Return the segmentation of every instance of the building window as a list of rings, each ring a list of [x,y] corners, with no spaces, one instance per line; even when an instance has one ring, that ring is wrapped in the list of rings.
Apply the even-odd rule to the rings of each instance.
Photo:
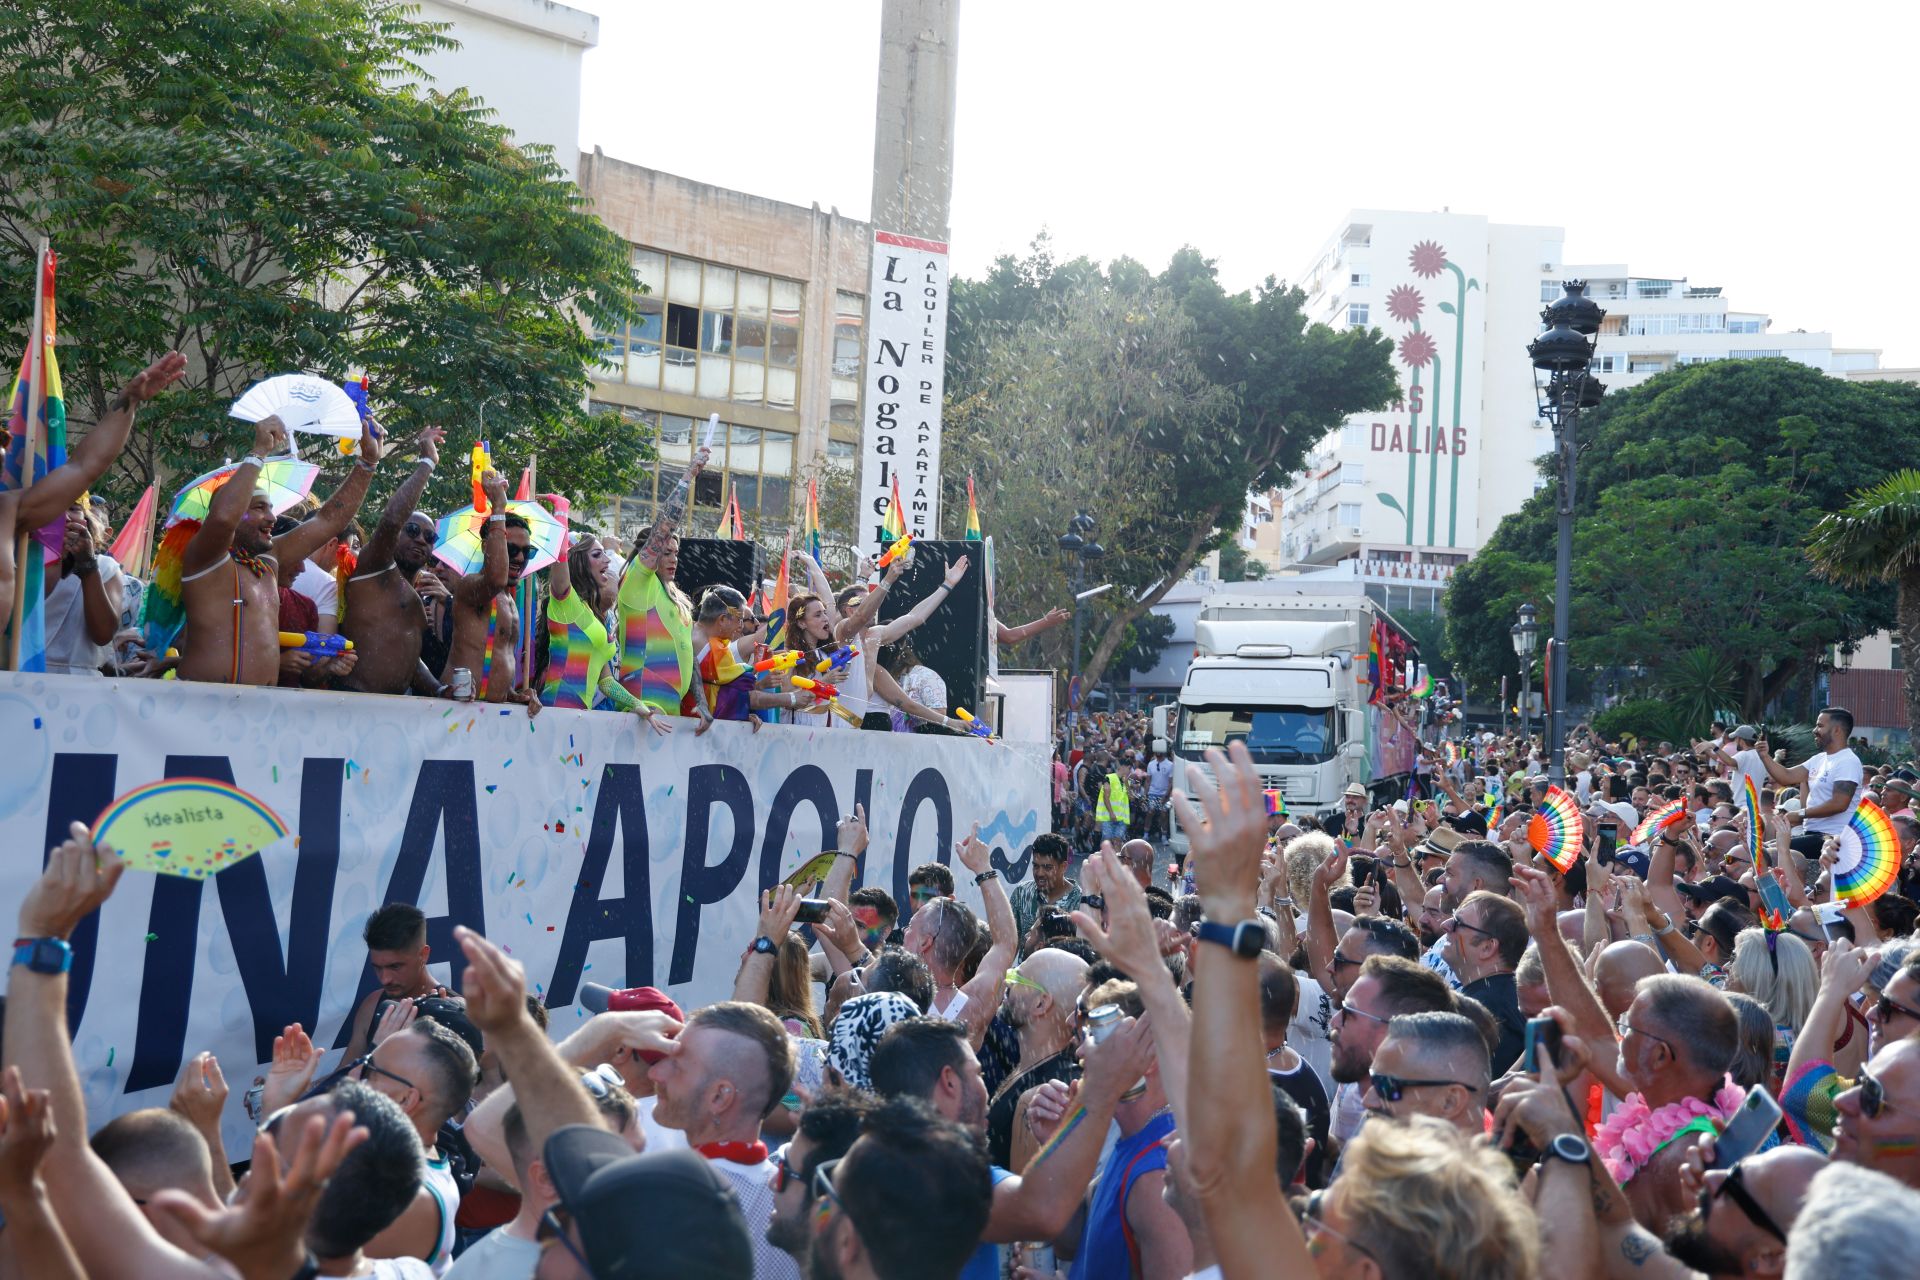
[[[1559,282],[1551,280],[1543,280],[1540,284],[1540,300],[1544,303],[1550,303],[1557,300],[1562,294],[1564,288]]]
[[[1735,349],[1728,352],[1729,358],[1738,359],[1774,358],[1782,356],[1782,351],[1778,349]]]
[[[1363,463],[1349,462],[1343,464],[1340,470],[1340,484],[1345,485],[1357,486],[1365,484],[1365,467]]]
[[[1634,280],[1634,296],[1641,298],[1666,298],[1672,295],[1674,284],[1672,280],[1648,279]]]
[[[1758,334],[1765,331],[1765,321],[1761,319],[1734,319],[1728,321],[1726,332],[1734,334]]]
[[[1667,366],[1663,359],[1630,359],[1628,369],[1628,373],[1653,373],[1664,372]]]
[[[1365,447],[1368,443],[1368,428],[1363,424],[1348,422],[1341,429],[1341,447],[1347,449],[1359,449]]]
[[[1370,272],[1363,270],[1350,271],[1349,286],[1370,286]]]
[[[633,251],[633,275],[647,291],[635,298],[639,315],[623,331],[598,333],[604,379],[708,399],[792,409],[796,401],[802,285],[639,247]],[[854,299],[855,364],[858,368],[859,295],[838,295]],[[857,415],[857,382],[854,408],[846,414],[851,423]]]
[[[1590,372],[1597,374],[1610,374],[1620,372],[1623,367],[1623,357],[1616,354],[1601,354],[1590,360]]]
[[[1364,326],[1369,324],[1369,303],[1353,303],[1348,306],[1347,321],[1350,326]]]
[[[793,433],[729,423],[723,419],[715,433],[711,459],[696,482],[693,498],[690,536],[707,536],[718,523],[728,494],[735,496],[749,534],[778,531],[786,527],[793,488],[795,441]],[[697,430],[703,438],[707,423],[690,417],[593,401],[590,412],[617,412],[638,424],[658,454],[654,468],[628,497],[619,501],[608,518],[616,537],[629,535],[652,519],[662,481],[670,489],[690,462]],[[835,461],[836,445],[849,456],[856,447],[849,443],[828,441],[829,463]]]
[[[1344,527],[1356,527],[1362,523],[1362,514],[1363,506],[1359,503],[1340,503],[1338,507],[1338,516],[1339,524]]]
[[[1688,366],[1704,364],[1713,362],[1721,357],[1708,354],[1687,354],[1678,356],[1676,362],[1678,366]]]

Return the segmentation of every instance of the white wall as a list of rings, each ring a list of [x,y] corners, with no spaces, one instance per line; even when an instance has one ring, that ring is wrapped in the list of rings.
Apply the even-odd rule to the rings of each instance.
[[[577,176],[579,159],[582,62],[585,52],[597,44],[599,21],[596,16],[544,0],[419,0],[422,20],[452,22],[450,34],[462,47],[430,54],[420,62],[438,90],[466,87],[496,112],[496,121],[510,129],[519,143],[551,146],[555,160],[569,176]]]

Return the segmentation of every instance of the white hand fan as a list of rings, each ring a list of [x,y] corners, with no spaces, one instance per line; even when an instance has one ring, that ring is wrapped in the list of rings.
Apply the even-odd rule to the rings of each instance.
[[[287,374],[269,378],[251,387],[230,409],[230,416],[249,422],[256,422],[276,414],[291,432],[305,432],[347,439],[359,439],[363,430],[359,408],[339,385],[322,377],[308,374]]]

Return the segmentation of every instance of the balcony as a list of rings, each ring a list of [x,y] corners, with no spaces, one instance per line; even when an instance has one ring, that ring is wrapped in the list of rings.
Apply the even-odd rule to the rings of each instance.
[[[1359,562],[1359,573],[1363,578],[1404,583],[1419,583],[1442,587],[1448,583],[1458,566],[1442,564],[1414,563],[1368,558]]]

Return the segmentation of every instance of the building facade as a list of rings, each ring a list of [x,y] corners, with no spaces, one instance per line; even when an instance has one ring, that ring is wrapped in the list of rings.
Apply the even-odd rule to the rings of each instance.
[[[536,144],[550,148],[555,162],[572,176],[578,155],[584,55],[599,43],[599,19],[594,15],[547,0],[417,0],[420,20],[446,23],[458,47],[430,52],[418,61],[433,87],[445,92],[461,86],[483,101],[522,146]]]
[[[1298,279],[1309,296],[1308,317],[1335,327],[1376,327],[1392,340],[1402,387],[1398,401],[1383,412],[1357,415],[1320,442],[1278,505],[1282,559],[1300,570],[1355,561],[1355,570],[1392,610],[1436,607],[1449,577],[1533,491],[1545,485],[1534,460],[1552,450],[1551,428],[1539,412],[1527,345],[1541,329],[1539,312],[1569,278],[1587,279],[1593,296],[1606,311],[1593,369],[1609,390],[1632,385],[1675,366],[1721,359],[1786,357],[1843,377],[1877,369],[1878,351],[1836,348],[1829,333],[1774,332],[1765,313],[1733,309],[1719,288],[1694,286],[1682,277],[1637,276],[1622,264],[1586,266],[1563,262],[1563,228],[1498,224],[1478,215],[1357,210],[1350,213]]]

